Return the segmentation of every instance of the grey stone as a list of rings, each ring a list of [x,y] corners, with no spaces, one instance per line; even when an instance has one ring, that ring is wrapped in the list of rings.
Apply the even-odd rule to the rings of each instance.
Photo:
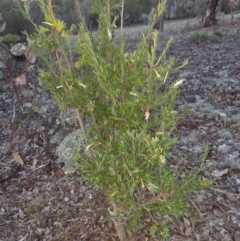
[[[70,173],[74,172],[77,168],[75,161],[76,154],[80,152],[80,150],[84,148],[84,144],[82,132],[80,129],[79,129],[70,133],[64,138],[56,149],[56,153],[58,156],[58,160],[57,158],[56,162],[64,162],[65,165],[64,165],[63,169],[65,173]]]
[[[10,50],[11,54],[15,56],[20,56],[24,55],[29,51],[29,47],[27,45],[20,43],[13,45],[11,49]]]

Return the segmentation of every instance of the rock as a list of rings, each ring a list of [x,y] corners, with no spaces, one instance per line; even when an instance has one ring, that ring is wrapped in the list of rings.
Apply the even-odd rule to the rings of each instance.
[[[65,165],[64,165],[63,169],[65,173],[73,173],[77,168],[77,166],[75,164],[75,155],[80,152],[81,149],[84,149],[84,146],[82,133],[83,132],[79,129],[72,132],[65,137],[56,149],[56,154],[57,154],[59,158],[55,161],[58,162],[64,162]]]
[[[67,126],[65,125],[75,127],[79,126],[77,117],[74,109],[72,108],[67,109],[65,112],[61,112],[60,114],[60,117],[59,117],[62,124],[65,126]]]
[[[36,60],[36,55],[32,52],[34,51],[31,51],[30,47],[25,44],[20,43],[16,43],[18,44],[13,45],[11,49],[10,50],[11,54],[15,56],[25,56],[28,61],[29,62],[33,64],[34,64]]]
[[[13,45],[11,49],[10,50],[11,54],[15,56],[22,56],[26,54],[29,50],[29,47],[27,45],[20,43],[16,43],[18,44]]]

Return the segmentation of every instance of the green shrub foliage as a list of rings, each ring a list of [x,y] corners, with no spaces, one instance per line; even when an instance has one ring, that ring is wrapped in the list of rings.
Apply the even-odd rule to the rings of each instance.
[[[19,41],[20,39],[21,38],[17,35],[8,34],[2,37],[2,41],[6,43],[15,43]]]
[[[192,43],[196,43],[196,44],[204,42],[217,42],[219,38],[221,35],[221,33],[217,32],[216,32],[212,34],[210,34],[206,32],[201,32],[203,33],[195,33],[190,36],[190,42]]]
[[[182,215],[189,209],[185,197],[194,191],[208,186],[209,182],[198,176],[198,172],[183,180],[178,180],[171,172],[168,166],[168,155],[170,148],[178,141],[171,136],[181,115],[174,109],[181,80],[172,84],[168,83],[167,78],[170,73],[184,66],[186,61],[182,66],[175,68],[174,58],[166,58],[166,53],[173,39],[170,39],[164,51],[158,56],[157,52],[158,32],[153,30],[154,25],[164,11],[165,1],[158,5],[157,11],[151,13],[150,22],[135,49],[131,53],[125,50],[125,40],[122,24],[118,35],[115,31],[116,13],[123,16],[123,2],[110,0],[93,0],[93,11],[99,15],[99,27],[97,33],[89,32],[85,23],[83,15],[78,11],[80,20],[78,39],[74,42],[70,34],[76,29],[74,25],[68,31],[64,22],[56,18],[52,10],[51,1],[38,0],[45,19],[43,25],[35,25],[35,32],[32,36],[27,35],[31,45],[46,66],[45,70],[39,69],[40,79],[49,89],[53,97],[59,105],[62,111],[69,107],[75,108],[85,139],[86,149],[84,153],[79,153],[76,157],[79,161],[79,165],[87,180],[93,184],[106,195],[113,208],[110,217],[114,221],[120,240],[134,240],[127,230],[135,231],[143,226],[142,217],[148,215],[153,222],[150,231],[152,235],[161,235],[165,237],[169,235],[164,215]],[[92,124],[84,131],[83,116]],[[116,43],[115,38],[120,39],[120,44]],[[26,13],[30,9],[25,5]],[[207,156],[207,147],[204,155]]]

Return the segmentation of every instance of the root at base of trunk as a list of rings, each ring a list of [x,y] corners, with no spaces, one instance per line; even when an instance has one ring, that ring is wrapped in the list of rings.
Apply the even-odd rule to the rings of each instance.
[[[120,241],[135,241],[135,239],[132,233],[126,230],[126,226],[125,228],[123,224],[116,221],[114,221],[114,224],[117,231],[118,235]]]
[[[113,220],[115,228],[116,228],[118,235],[120,241],[135,241],[135,238],[131,232],[126,229],[126,225],[124,225],[124,223],[119,220],[115,219],[117,220]],[[114,203],[112,203],[113,209],[113,216],[117,216],[116,217],[120,214],[119,209],[118,209],[116,204]]]

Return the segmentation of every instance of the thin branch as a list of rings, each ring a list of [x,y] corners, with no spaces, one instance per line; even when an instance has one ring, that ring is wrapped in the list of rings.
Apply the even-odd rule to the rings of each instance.
[[[88,142],[87,140],[85,128],[83,122],[80,111],[78,110],[80,109],[75,109],[75,113],[76,113],[79,124],[83,134],[83,138],[86,146],[88,146]],[[92,152],[90,148],[89,147],[88,151],[91,159],[95,158],[94,157]]]

